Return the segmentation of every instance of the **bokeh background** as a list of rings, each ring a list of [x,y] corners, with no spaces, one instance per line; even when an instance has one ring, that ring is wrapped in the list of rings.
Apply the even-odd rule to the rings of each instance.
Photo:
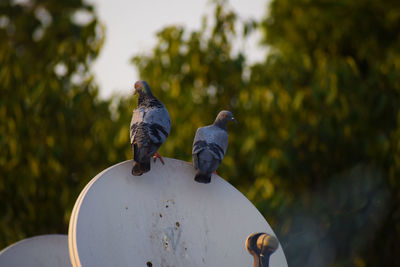
[[[131,52],[132,73],[147,81],[169,110],[173,125],[170,135],[160,151],[162,155],[190,161],[192,140],[197,127],[211,123],[220,109],[230,109],[240,123],[231,127],[228,151],[218,172],[252,201],[267,219],[279,237],[290,266],[400,266],[400,96],[400,2],[372,0],[272,0],[266,3],[262,19],[242,18],[226,1],[220,0],[209,3],[209,11],[196,29],[165,23],[155,36],[155,44],[138,53]],[[107,37],[107,25],[101,23],[93,5],[79,0],[1,0],[0,5],[0,249],[24,238],[41,234],[66,233],[71,210],[78,195],[89,180],[100,171],[118,162],[131,158],[128,124],[137,99],[128,93],[112,94],[106,97],[99,97],[100,89],[92,67]],[[242,44],[254,34],[262,35],[259,46],[268,52],[255,62],[248,59],[248,46]],[[118,73],[118,65],[109,68]]]

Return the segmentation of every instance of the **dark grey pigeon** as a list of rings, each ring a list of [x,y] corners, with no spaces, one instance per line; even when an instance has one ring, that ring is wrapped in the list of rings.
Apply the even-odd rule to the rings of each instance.
[[[194,179],[198,182],[203,183],[210,183],[212,173],[215,172],[222,161],[226,151],[228,143],[228,135],[226,126],[227,122],[235,121],[231,112],[225,110],[220,112],[216,118],[214,123],[211,125],[199,128],[196,133],[194,140],[192,154],[194,167],[197,171]]]
[[[139,94],[137,107],[134,109],[130,126],[130,140],[133,152],[133,162],[132,175],[138,176],[149,171],[150,169],[150,161],[153,156],[155,161],[157,157],[164,164],[161,156],[156,152],[165,141],[170,131],[171,125],[170,117],[168,112],[164,105],[153,95],[147,82],[143,81],[139,81],[135,83],[135,89],[134,94],[138,93]]]

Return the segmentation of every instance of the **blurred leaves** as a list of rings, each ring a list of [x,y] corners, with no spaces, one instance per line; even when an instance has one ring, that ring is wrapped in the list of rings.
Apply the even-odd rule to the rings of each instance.
[[[229,148],[218,172],[254,202],[277,233],[291,266],[397,266],[400,234],[400,114],[399,110],[400,74],[400,6],[397,2],[362,0],[358,1],[280,0],[270,2],[267,14],[262,21],[242,19],[229,8],[227,1],[214,1],[214,13],[211,19],[204,17],[202,29],[190,31],[180,26],[166,26],[158,32],[156,45],[145,54],[136,55],[132,60],[143,79],[148,81],[155,95],[160,98],[169,110],[172,120],[171,134],[159,152],[166,156],[191,161],[191,146],[196,129],[213,121],[219,110],[230,109],[240,123],[229,127]],[[0,3],[0,149],[0,197],[7,205],[0,206],[0,242],[4,246],[27,236],[44,233],[65,232],[72,206],[79,192],[92,176],[108,166],[131,157],[128,135],[128,125],[136,100],[130,96],[114,96],[108,100],[98,100],[96,87],[89,66],[100,50],[104,35],[91,6],[79,1],[47,1],[4,2]],[[235,48],[234,43],[246,41],[254,31],[263,31],[262,45],[269,47],[268,56],[253,65],[245,61],[248,51]]]
[[[103,39],[103,32],[95,17],[92,7],[80,1],[52,1],[0,1],[0,17],[2,22],[0,26],[0,147],[0,196],[2,205],[0,205],[0,243],[2,247],[26,237],[46,233],[66,233],[70,211],[81,189],[97,172],[111,163],[126,159],[122,155],[116,158],[117,146],[113,148],[114,154],[109,153],[109,140],[115,137],[114,125],[110,118],[109,102],[97,99],[97,90],[89,69],[92,60],[98,55]],[[76,24],[72,18],[76,12],[83,9],[92,15],[92,19],[83,24]]]
[[[166,27],[158,33],[158,43],[149,54],[137,55],[133,60],[139,70],[141,77],[149,81],[155,92],[170,110],[174,126],[170,136],[162,149],[166,155],[190,160],[190,145],[197,127],[211,123],[219,110],[230,109],[241,123],[230,127],[230,142],[227,154],[218,172],[236,186],[254,202],[277,231],[288,257],[289,264],[294,266],[363,265],[399,265],[391,253],[400,251],[397,241],[399,237],[399,206],[398,160],[399,126],[399,61],[400,20],[396,19],[400,13],[400,5],[375,1],[301,1],[283,0],[271,2],[268,15],[262,22],[250,24],[265,33],[263,43],[271,49],[264,62],[251,65],[246,64],[246,51],[234,51],[231,46],[240,38],[247,38],[249,25],[230,10],[224,1],[216,1],[213,25],[205,24],[201,30],[189,32],[178,26]],[[375,253],[384,249],[387,253]]]

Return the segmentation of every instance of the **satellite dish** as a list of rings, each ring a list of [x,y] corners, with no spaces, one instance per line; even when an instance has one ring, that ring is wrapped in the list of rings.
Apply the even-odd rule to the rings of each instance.
[[[194,181],[195,172],[191,164],[178,160],[165,158],[165,165],[152,162],[151,171],[140,176],[131,176],[132,161],[126,161],[106,169],[91,180],[81,193],[75,205],[71,216],[68,234],[70,257],[73,266],[227,266],[253,266],[254,260],[245,247],[246,237],[255,232],[265,232],[275,236],[267,222],[249,200],[231,185],[217,175],[213,175],[210,184],[201,184]],[[280,246],[270,259],[270,266],[288,266],[283,251]]]
[[[68,254],[68,240],[67,235],[61,235],[55,234],[53,235],[42,235],[22,240],[6,248],[0,252],[0,267],[55,267],[53,266],[62,267],[71,267],[71,265]]]

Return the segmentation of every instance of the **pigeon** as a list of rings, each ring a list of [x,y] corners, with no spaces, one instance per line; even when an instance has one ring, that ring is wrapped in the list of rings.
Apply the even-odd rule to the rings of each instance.
[[[199,128],[196,133],[193,144],[192,156],[193,158],[193,165],[197,172],[196,173],[194,180],[200,183],[210,183],[211,179],[211,174],[216,171],[216,170],[222,161],[226,151],[228,143],[228,135],[226,126],[227,122],[234,121],[236,122],[231,112],[223,110],[217,116],[214,123],[211,125]]]
[[[155,162],[158,157],[163,165],[164,163],[161,156],[156,152],[165,141],[170,132],[171,124],[169,113],[165,107],[152,93],[149,86],[146,81],[137,81],[134,86],[134,94],[139,94],[137,107],[133,111],[130,127],[130,141],[132,146],[133,156],[133,160],[132,175],[139,176],[146,172],[150,171],[150,160],[152,156]]]

